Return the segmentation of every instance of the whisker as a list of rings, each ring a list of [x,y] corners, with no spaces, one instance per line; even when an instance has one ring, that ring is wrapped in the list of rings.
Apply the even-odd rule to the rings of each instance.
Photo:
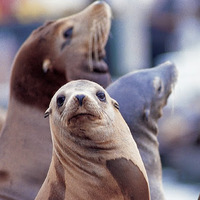
[[[107,35],[107,27],[106,29],[105,23],[106,19],[104,19],[106,18],[102,19],[100,23],[101,25],[101,31],[102,37],[105,41],[105,39]]]
[[[100,24],[100,30],[102,41],[103,41],[104,41],[104,40],[106,36],[105,30],[105,26],[103,25],[105,25],[102,21],[98,24]],[[103,42],[102,43],[103,46]]]
[[[102,50],[104,46],[103,43],[102,29],[102,25],[100,22],[97,27],[98,29],[99,41],[100,49]]]
[[[89,68],[92,73],[93,69],[92,56],[93,41],[93,27],[92,25],[91,31],[89,37],[89,45],[88,54],[88,58]]]
[[[109,120],[106,120],[110,123],[112,120],[108,114],[103,110],[102,111],[106,116]]]
[[[94,26],[94,55],[95,61],[98,61],[98,37],[97,24],[95,19],[94,21],[95,25]]]

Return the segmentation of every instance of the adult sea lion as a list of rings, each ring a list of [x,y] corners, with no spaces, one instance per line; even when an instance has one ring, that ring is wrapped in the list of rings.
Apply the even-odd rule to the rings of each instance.
[[[100,84],[105,87],[110,83],[110,75],[108,71],[108,67],[103,60],[105,53],[104,47],[107,41],[111,23],[111,11],[109,6],[105,2],[99,1],[94,3],[78,14],[54,21],[48,23],[34,31],[22,46],[17,54],[13,64],[10,86],[10,95],[9,104],[6,121],[1,134],[0,143],[0,199],[5,199],[24,200],[34,199],[46,176],[49,166],[51,160],[52,146],[49,126],[47,121],[43,119],[43,114],[47,107],[54,93],[64,84],[69,81],[80,78],[92,80]]]
[[[59,199],[72,200],[80,199],[91,200],[120,199],[149,200],[149,195],[148,182],[144,166],[135,142],[132,137],[129,128],[120,114],[117,102],[109,96],[107,92],[98,84],[87,80],[79,80],[68,83],[59,89],[52,98],[50,105],[44,116],[50,115],[50,123],[53,145],[53,154],[51,164],[46,179],[35,200]]]
[[[162,110],[165,105],[170,94],[175,84],[177,77],[177,71],[175,66],[170,62],[166,62],[155,68],[149,69],[140,70],[136,72],[130,73],[122,77],[110,85],[107,90],[111,97],[117,100],[120,106],[120,111],[131,131],[133,137],[137,144],[139,150],[146,169],[149,180],[150,190],[152,200],[164,200],[164,195],[162,183],[162,168],[160,159],[158,139],[157,138],[158,132],[157,123],[158,119],[162,116]]]

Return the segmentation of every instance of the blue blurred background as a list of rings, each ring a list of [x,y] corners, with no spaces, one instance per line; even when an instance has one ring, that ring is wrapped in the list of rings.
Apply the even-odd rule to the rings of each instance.
[[[111,32],[107,46],[107,61],[109,65],[113,80],[122,75],[134,70],[153,67],[167,60],[174,62],[179,70],[179,76],[178,83],[165,108],[163,117],[159,122],[159,133],[160,149],[163,166],[163,177],[164,189],[168,200],[188,200],[197,199],[200,191],[200,102],[200,0],[194,0],[107,0],[113,10],[113,15]],[[0,0],[0,108],[2,112],[6,111],[9,95],[9,81],[12,64],[15,55],[21,45],[31,32],[46,21],[70,15],[74,13],[78,12],[94,1],[88,0],[78,0],[74,1],[66,0]]]

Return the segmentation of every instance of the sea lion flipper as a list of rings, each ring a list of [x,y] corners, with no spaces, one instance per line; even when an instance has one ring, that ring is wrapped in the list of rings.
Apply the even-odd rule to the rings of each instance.
[[[135,164],[130,160],[125,159],[127,158],[117,158],[119,159],[108,160],[106,161],[106,165],[108,169],[114,178],[117,182],[124,196],[126,196],[130,199],[139,200],[145,200],[149,199],[148,183],[145,179],[143,174],[136,164],[135,166]]]

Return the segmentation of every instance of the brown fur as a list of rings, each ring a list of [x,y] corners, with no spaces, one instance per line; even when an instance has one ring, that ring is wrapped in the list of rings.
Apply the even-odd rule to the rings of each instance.
[[[11,79],[10,90],[10,98],[7,116],[1,135],[0,144],[0,199],[30,200],[34,198],[46,176],[51,158],[52,146],[49,127],[47,122],[43,117],[44,112],[48,106],[51,98],[59,87],[69,81],[81,78],[95,81],[105,87],[110,83],[110,76],[107,66],[103,60],[105,52],[104,48],[107,41],[110,28],[110,24],[111,12],[109,6],[105,3],[95,3],[90,6],[78,14],[54,21],[48,23],[34,31],[21,47],[14,61]],[[94,38],[100,38],[95,43]],[[70,34],[71,26],[73,29]]]
[[[50,115],[50,125],[53,143],[53,156],[49,171],[43,185],[35,200],[43,200],[52,199],[52,195],[56,199],[55,194],[59,196],[65,192],[65,199],[84,199],[91,200],[96,199],[100,200],[111,199],[119,199],[149,200],[149,192],[147,176],[139,152],[128,127],[121,115],[118,109],[118,105],[116,101],[110,98],[106,91],[99,85],[90,81],[79,80],[70,82],[59,89],[54,96],[45,115]],[[99,91],[104,94],[105,98],[98,98]],[[61,96],[63,99],[62,104],[58,103]],[[58,183],[59,187],[52,187]],[[64,172],[60,170],[64,168]]]
[[[11,80],[11,90],[16,99],[23,103],[32,105],[40,108],[44,110],[49,104],[49,100],[59,87],[69,81],[79,79],[81,78],[94,81],[105,87],[111,82],[107,66],[102,59],[105,55],[105,50],[103,49],[106,43],[110,26],[110,20],[111,14],[106,5],[102,6],[90,7],[76,15],[48,23],[34,31],[21,48],[14,62],[13,70]],[[50,66],[48,66],[47,73],[44,73],[42,67],[45,59],[50,59]],[[73,29],[71,38],[65,39],[63,33],[73,26]],[[93,41],[95,37],[99,38],[96,43]],[[90,45],[93,45],[91,52],[90,49]],[[64,42],[71,40],[67,44]],[[64,43],[66,47],[62,47]],[[97,54],[97,58],[93,55]],[[101,25],[101,27],[96,27]]]

